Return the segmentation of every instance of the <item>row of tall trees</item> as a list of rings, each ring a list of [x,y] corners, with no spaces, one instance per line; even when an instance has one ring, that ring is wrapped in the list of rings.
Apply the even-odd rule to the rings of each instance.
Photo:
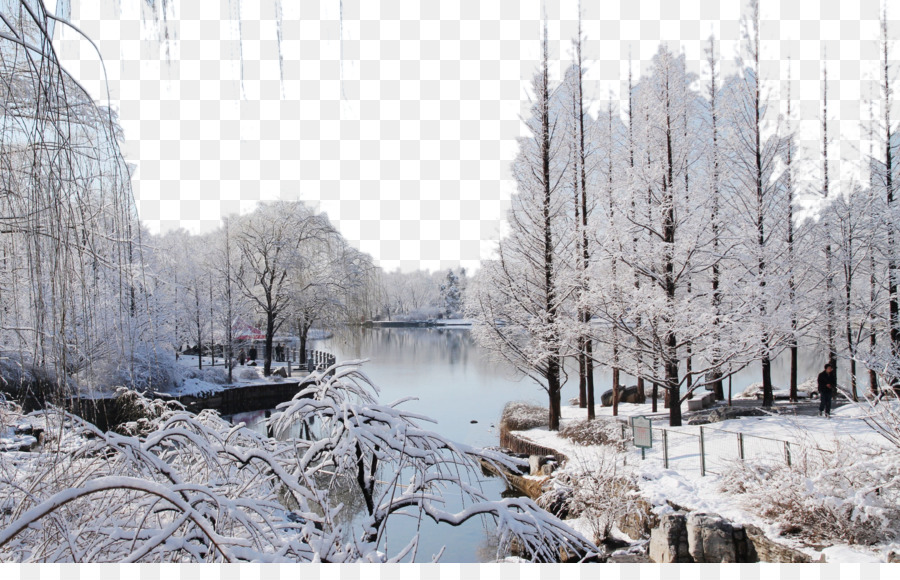
[[[233,353],[234,331],[243,323],[257,325],[265,334],[264,373],[270,374],[275,334],[282,332],[300,337],[300,351],[304,352],[310,329],[315,325],[326,326],[365,319],[373,306],[377,277],[371,258],[355,249],[334,229],[325,215],[315,213],[303,203],[282,201],[261,205],[250,215],[226,217],[222,228],[204,236],[192,236],[181,230],[153,238],[149,269],[158,321],[170,344],[225,345],[223,354],[230,369]]]
[[[883,28],[883,119],[871,129],[884,143],[883,157],[873,151],[871,181],[838,192],[830,179],[830,151],[834,151],[826,70],[822,87],[820,159],[800,159],[789,93],[774,101],[771,83],[760,77],[759,10],[756,4],[743,24],[743,47],[736,74],[721,79],[714,39],[710,40],[703,80],[688,72],[684,56],[661,45],[645,75],[629,86],[620,110],[611,105],[595,117],[586,114],[580,36],[575,41],[575,61],[559,85],[549,83],[546,31],[539,72],[535,76],[528,137],[521,139],[513,173],[519,187],[509,211],[510,234],[500,242],[496,259],[485,264],[473,281],[468,303],[478,342],[536,380],[548,392],[551,429],[558,426],[561,390],[567,360],[578,361],[581,405],[593,410],[591,362],[613,369],[613,402],[617,401],[620,371],[636,379],[640,398],[649,384],[654,410],[660,388],[673,425],[681,425],[681,403],[696,388],[707,387],[723,398],[722,379],[752,363],[760,363],[764,405],[773,404],[772,360],[787,348],[791,353],[791,397],[797,394],[797,352],[800,345],[825,350],[830,360],[848,360],[851,392],[857,397],[858,363],[870,370],[869,388],[876,391],[879,372],[895,378],[900,336],[897,331],[895,167],[886,23]],[[821,196],[816,218],[798,220],[798,197]],[[821,168],[821,180],[797,179],[817,163]]]

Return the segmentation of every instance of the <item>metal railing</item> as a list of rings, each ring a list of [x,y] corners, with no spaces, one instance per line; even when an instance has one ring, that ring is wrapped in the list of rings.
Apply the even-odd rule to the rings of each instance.
[[[322,370],[335,364],[336,360],[335,355],[324,351],[306,349],[305,363],[299,363],[299,349],[290,349],[294,351],[294,360],[302,370]]]
[[[699,471],[700,475],[723,473],[737,462],[748,460],[783,464],[792,467],[800,460],[805,460],[809,452],[832,453],[832,451],[796,442],[748,434],[707,426],[700,426],[696,433],[677,428],[652,427],[652,447],[643,449],[645,460],[660,461],[666,469],[682,471]],[[630,425],[620,420],[622,438],[627,443],[632,441]]]

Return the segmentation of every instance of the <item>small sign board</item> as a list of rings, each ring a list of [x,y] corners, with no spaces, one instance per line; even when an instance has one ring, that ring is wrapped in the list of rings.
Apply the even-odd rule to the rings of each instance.
[[[631,418],[634,446],[642,448],[652,448],[652,420],[643,416],[635,416]]]

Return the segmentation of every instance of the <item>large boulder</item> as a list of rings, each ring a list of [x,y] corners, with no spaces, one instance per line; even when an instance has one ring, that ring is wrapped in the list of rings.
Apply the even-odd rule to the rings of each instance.
[[[671,513],[660,516],[659,525],[650,532],[649,555],[652,561],[658,563],[688,563],[693,562],[689,549],[686,525],[686,515],[682,513]]]
[[[637,386],[630,386],[628,387],[620,387],[618,402],[620,402],[640,404],[646,402],[639,397]],[[601,406],[608,407],[612,406],[612,396],[613,392],[611,388],[601,395]],[[643,398],[646,399],[649,394],[647,392]]]
[[[639,540],[649,537],[652,529],[658,526],[659,517],[652,510],[652,504],[643,498],[638,498],[635,502],[635,508],[622,515],[617,519],[616,524],[620,531],[634,540]]]
[[[649,556],[655,563],[750,563],[754,562],[799,563],[813,561],[808,555],[770,539],[758,528],[752,525],[734,525],[717,514],[705,512],[694,512],[688,515],[683,510],[659,516],[659,524],[650,531]],[[817,561],[824,562],[823,556]]]
[[[693,512],[686,518],[686,531],[688,543],[688,550],[695,563],[733,563],[738,562],[735,538],[735,529],[733,525],[716,514],[701,512]],[[740,537],[743,541],[743,532]]]

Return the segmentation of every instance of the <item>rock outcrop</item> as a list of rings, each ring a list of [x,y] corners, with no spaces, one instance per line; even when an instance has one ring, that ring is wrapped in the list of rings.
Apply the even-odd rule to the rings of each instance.
[[[652,561],[658,563],[685,563],[694,562],[689,552],[686,521],[686,515],[682,513],[671,513],[660,516],[659,525],[650,532],[649,555]]]
[[[800,551],[778,543],[770,539],[758,528],[752,525],[747,525],[745,528],[748,543],[752,545],[757,557],[754,561],[765,562],[794,563],[806,563],[813,562],[812,558],[806,554]],[[823,555],[819,562],[825,562]]]
[[[752,545],[748,544],[746,535],[743,527],[734,525],[718,515],[704,512],[694,512],[687,516],[686,529],[688,544],[688,550],[694,562],[701,563],[723,563],[752,562],[757,561]]]
[[[637,386],[630,386],[628,387],[620,387],[619,392],[619,402],[642,404],[646,401],[640,399]],[[612,391],[611,389],[604,392],[601,396],[600,400],[602,406],[607,407],[612,406]],[[649,398],[650,394],[646,392],[644,399]]]
[[[657,563],[741,563],[764,562],[793,563],[813,562],[811,558],[803,552],[778,543],[766,537],[760,529],[751,525],[744,526],[733,524],[715,513],[701,512],[684,513],[676,512],[660,516],[658,526],[650,531],[649,555],[651,560]]]

